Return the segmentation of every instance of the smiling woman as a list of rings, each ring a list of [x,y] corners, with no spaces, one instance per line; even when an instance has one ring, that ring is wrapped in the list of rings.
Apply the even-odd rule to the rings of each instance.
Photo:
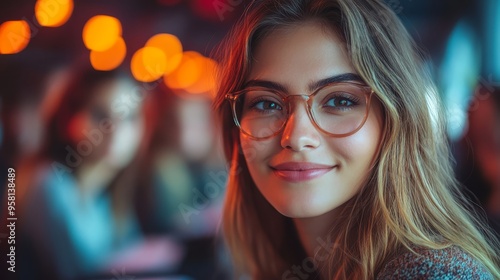
[[[500,277],[498,249],[498,241],[477,216],[462,207],[469,203],[463,199],[452,172],[442,118],[436,108],[438,97],[431,80],[425,72],[411,40],[396,15],[380,1],[325,0],[261,1],[254,1],[221,48],[221,81],[215,106],[221,116],[226,157],[231,163],[223,225],[226,238],[240,272],[249,274],[255,279],[342,279],[393,279],[474,277],[491,279]]]

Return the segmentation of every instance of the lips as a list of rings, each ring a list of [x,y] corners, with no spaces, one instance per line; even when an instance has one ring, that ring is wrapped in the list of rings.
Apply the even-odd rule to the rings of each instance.
[[[311,180],[322,176],[335,168],[335,166],[319,164],[315,163],[307,162],[287,162],[271,166],[274,174],[280,178],[286,181],[293,182],[301,182]]]

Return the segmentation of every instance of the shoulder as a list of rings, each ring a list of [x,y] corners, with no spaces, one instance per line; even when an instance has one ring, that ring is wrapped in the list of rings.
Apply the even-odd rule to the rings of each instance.
[[[426,249],[420,248],[414,249],[417,254],[410,252],[403,253],[390,261],[386,264],[378,275],[377,279],[456,279],[493,279],[492,275],[488,271],[481,263],[458,247],[452,246],[444,249]]]

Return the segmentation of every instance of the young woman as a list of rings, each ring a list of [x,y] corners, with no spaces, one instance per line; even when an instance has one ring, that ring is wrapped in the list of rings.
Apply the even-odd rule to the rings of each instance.
[[[380,1],[352,0],[258,0],[252,2],[221,49],[222,58],[221,81],[215,106],[221,116],[226,157],[231,163],[223,225],[224,232],[238,268],[255,279],[452,279],[463,277],[478,279],[500,278],[498,247],[497,239],[476,215],[472,214],[453,175],[438,96],[431,80],[425,72],[411,39],[394,13]]]
[[[139,152],[144,131],[142,100],[137,99],[134,81],[119,70],[106,72],[96,71],[86,66],[76,66],[66,83],[46,107],[46,131],[43,147],[35,157],[22,163],[18,171],[24,183],[17,182],[19,213],[19,266],[26,268],[19,271],[21,279],[71,279],[110,270],[106,266],[112,255],[141,240],[140,231],[130,206],[130,190],[133,186],[127,183],[135,178],[131,168],[137,168],[134,160]]]

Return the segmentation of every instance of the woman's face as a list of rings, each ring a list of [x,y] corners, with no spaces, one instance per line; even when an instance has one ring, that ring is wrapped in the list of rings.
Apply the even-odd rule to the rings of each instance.
[[[257,187],[270,204],[283,215],[293,218],[315,217],[336,209],[358,193],[369,173],[377,153],[383,127],[383,115],[380,103],[373,97],[367,120],[363,127],[353,135],[341,138],[334,138],[323,133],[316,128],[307,114],[305,102],[300,101],[296,103],[282,132],[276,136],[265,140],[254,140],[240,132],[242,149],[251,175]],[[347,56],[341,38],[316,22],[306,22],[291,28],[276,30],[261,40],[255,49],[252,69],[247,81],[254,80],[269,81],[282,86],[289,95],[310,95],[309,85],[324,79],[350,73],[357,74]]]
[[[144,133],[144,122],[141,110],[142,108],[142,100],[138,99],[136,93],[134,84],[125,79],[117,79],[103,82],[95,87],[95,96],[91,101],[87,108],[76,115],[70,123],[70,134],[76,147],[76,151],[80,153],[84,144],[87,146],[86,150],[90,150],[89,154],[80,154],[84,158],[84,162],[91,163],[101,162],[112,168],[121,168],[125,166],[130,162],[137,152]]]

